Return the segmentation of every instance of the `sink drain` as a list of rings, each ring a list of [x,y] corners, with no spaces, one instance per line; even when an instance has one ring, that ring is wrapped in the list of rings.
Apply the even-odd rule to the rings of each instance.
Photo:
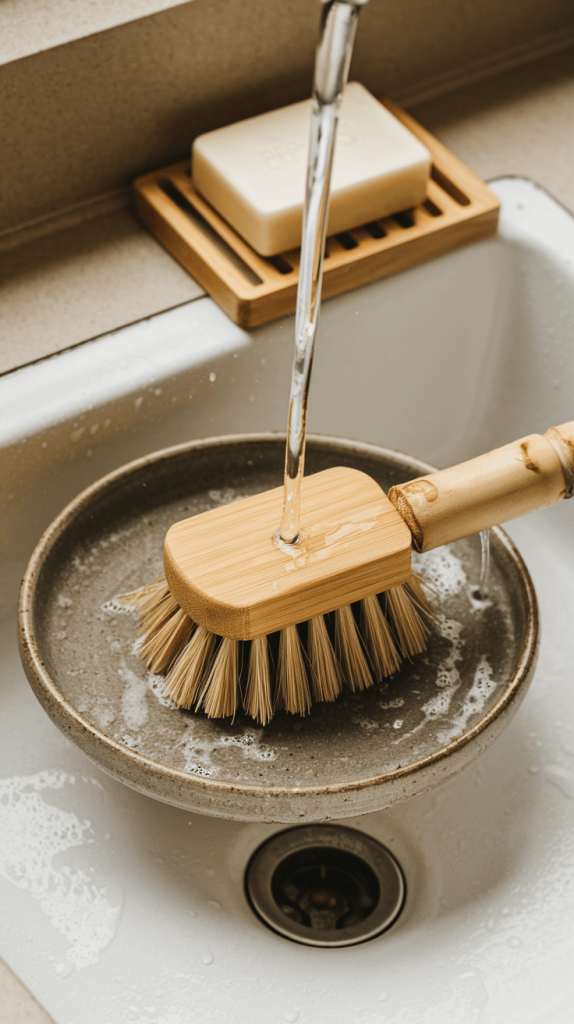
[[[405,896],[405,880],[398,862],[386,848],[371,837],[348,827],[332,825],[312,825],[294,828],[274,835],[253,854],[246,873],[246,891],[252,908],[267,926],[287,938],[307,945],[341,947],[366,941],[386,930],[396,921],[403,908]]]

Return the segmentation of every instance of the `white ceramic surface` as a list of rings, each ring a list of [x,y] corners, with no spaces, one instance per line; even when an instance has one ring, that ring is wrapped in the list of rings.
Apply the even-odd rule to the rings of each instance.
[[[574,996],[571,964],[574,951],[574,720],[572,603],[574,599],[574,552],[571,503],[540,512],[509,527],[534,578],[540,604],[543,642],[536,676],[525,702],[508,729],[475,765],[431,793],[350,823],[385,842],[401,862],[409,886],[405,911],[395,929],[368,944],[341,950],[309,950],[269,933],[247,908],[241,880],[254,847],[279,827],[203,818],[151,800],[105,777],[59,734],[37,704],[18,664],[14,622],[18,577],[41,530],[70,497],[105,471],[149,450],[190,437],[284,426],[292,345],[290,321],[279,322],[246,334],[234,326],[205,298],[0,380],[0,450],[4,619],[0,671],[0,952],[59,1024],[161,1024],[323,1021],[335,1024],[571,1024]],[[520,435],[573,418],[574,224],[570,215],[530,182],[508,178],[494,185],[504,204],[499,236],[325,304],[311,399],[311,429],[396,447],[442,465]]]

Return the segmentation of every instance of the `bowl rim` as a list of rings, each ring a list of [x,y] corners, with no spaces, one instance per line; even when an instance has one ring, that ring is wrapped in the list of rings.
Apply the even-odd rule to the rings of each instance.
[[[516,566],[525,613],[525,636],[515,670],[495,704],[470,728],[444,746],[404,766],[399,765],[391,771],[343,782],[294,786],[234,783],[198,775],[163,764],[134,750],[114,739],[91,723],[64,697],[42,661],[35,637],[34,622],[34,604],[36,588],[44,562],[55,543],[78,514],[94,499],[127,477],[187,452],[239,445],[285,442],[286,432],[270,431],[221,435],[188,441],[149,453],[111,471],[87,487],[68,503],[45,530],[32,553],[23,577],[19,596],[18,617],[20,653],[26,674],[34,692],[51,718],[73,740],[75,730],[90,735],[95,744],[102,745],[134,767],[141,779],[151,774],[212,795],[242,793],[254,797],[288,798],[295,796],[323,797],[332,794],[341,795],[398,782],[439,764],[483,733],[501,717],[531,678],[536,661],[539,637],[539,616],[535,590],[525,563],[511,539],[500,526],[492,528],[506,555]],[[384,446],[321,434],[309,434],[307,440],[309,446],[378,458],[382,455],[388,460],[411,464],[417,476],[435,469],[428,463]],[[59,716],[52,715],[41,695],[59,709]],[[141,781],[136,788],[159,798]]]

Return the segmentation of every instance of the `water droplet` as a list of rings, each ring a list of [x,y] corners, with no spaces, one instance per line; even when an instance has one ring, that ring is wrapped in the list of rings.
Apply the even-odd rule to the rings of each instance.
[[[163,991],[160,989],[159,989],[155,991],[155,994],[157,998],[161,998],[163,995]]]
[[[211,372],[209,376],[210,381],[213,382],[216,380],[216,373],[212,372]]]
[[[211,899],[208,902],[208,903],[210,907],[217,910],[221,908],[221,905],[217,900]]]
[[[285,1012],[284,1016],[284,1020],[290,1024],[294,1024],[299,1018],[300,1011],[297,1009],[293,1009]]]
[[[65,978],[69,977],[72,973],[74,968],[72,964],[63,962],[58,964],[55,969],[55,973],[61,978]]]
[[[214,958],[212,953],[211,952],[207,952],[203,954],[202,959],[202,963],[206,965],[209,965],[213,963]]]
[[[534,775],[538,773],[539,773],[541,766],[539,765],[532,765],[527,768],[529,774]]]
[[[567,769],[560,765],[548,765],[545,769],[545,776],[548,781],[559,789],[562,794],[569,799],[574,800],[574,777]]]
[[[390,992],[386,990],[383,990],[379,996],[379,1000],[385,1002],[386,1000],[387,1002],[390,997]]]

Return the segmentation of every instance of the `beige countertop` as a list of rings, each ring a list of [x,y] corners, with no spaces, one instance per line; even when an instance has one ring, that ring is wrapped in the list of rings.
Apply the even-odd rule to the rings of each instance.
[[[0,1024],[52,1024],[52,1020],[22,984],[4,963],[0,960]]]
[[[0,6],[0,63],[8,63],[91,34],[112,28],[135,19],[151,15],[186,2],[186,0],[98,0],[98,3],[78,4],[76,0],[50,0],[41,4],[36,0],[4,0]]]
[[[16,249],[0,251],[0,273],[2,300],[0,307],[0,374],[200,296],[204,292],[136,221],[120,196],[116,204],[119,208],[41,237],[32,236]],[[574,49],[569,49],[527,65],[466,86],[446,95],[408,105],[414,116],[485,180],[504,175],[521,175],[535,180],[566,206],[574,211],[574,137],[571,114],[574,109]]]
[[[485,179],[508,175],[518,175],[530,178],[545,188],[570,210],[574,211],[574,48],[552,54],[537,62],[464,87],[447,95],[411,106],[410,112],[478,174]]]

